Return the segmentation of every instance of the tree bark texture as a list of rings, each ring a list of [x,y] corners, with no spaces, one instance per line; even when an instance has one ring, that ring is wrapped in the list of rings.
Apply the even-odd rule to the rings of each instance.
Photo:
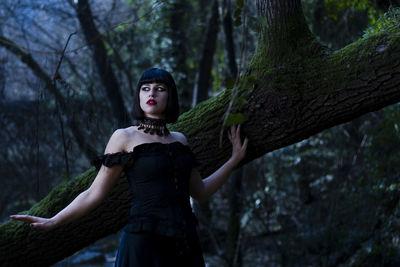
[[[314,35],[309,30],[303,12],[300,0],[258,0],[256,2],[259,15],[262,19],[262,33],[256,50],[264,50],[263,57],[264,64],[273,65],[281,64],[287,61],[292,61],[297,57],[301,60],[305,57],[313,56],[315,55],[319,56],[324,50],[320,43],[316,39]]]
[[[95,61],[99,75],[102,80],[105,89],[109,100],[111,104],[114,115],[118,123],[118,127],[125,127],[130,125],[131,121],[129,114],[124,104],[120,88],[112,67],[110,58],[108,57],[106,48],[105,48],[102,37],[94,23],[88,0],[79,0],[76,7],[77,16],[84,34],[87,43],[93,54],[93,60]]]
[[[283,65],[272,68],[263,69],[261,65],[256,65],[251,61],[247,75],[242,77],[239,94],[247,98],[247,103],[243,106],[237,106],[235,111],[244,114],[245,120],[242,127],[243,134],[250,139],[247,155],[243,162],[244,163],[263,155],[268,152],[296,143],[330,127],[349,121],[363,114],[380,109],[386,106],[400,101],[400,55],[399,34],[379,34],[356,42],[340,50],[311,62],[306,58],[303,65]],[[219,95],[207,101],[201,103],[191,110],[181,115],[175,129],[183,131],[187,136],[194,152],[201,163],[201,169],[203,176],[211,173],[228,158],[230,151],[229,142],[225,137],[221,148],[218,137],[221,129],[221,121],[231,96],[231,90],[225,90]],[[256,53],[254,57],[262,57]]]
[[[286,61],[272,67],[266,55],[268,47],[260,43],[246,73],[237,85],[238,97],[247,99],[244,105],[235,104],[232,111],[244,114],[245,120],[242,124],[243,135],[249,138],[248,152],[242,164],[261,156],[270,151],[293,144],[330,127],[349,121],[361,115],[400,101],[400,31],[378,33],[361,39],[331,54],[310,54],[304,54],[302,58],[294,57],[293,61]],[[42,232],[30,229],[28,225],[18,222],[8,222],[0,226],[0,262],[5,266],[25,266],[29,262],[29,266],[45,266],[56,262],[108,234],[119,230],[127,220],[131,200],[125,180],[122,178],[109,197],[95,210],[80,220],[48,232]],[[219,142],[222,120],[232,95],[232,89],[224,91],[219,95],[201,103],[191,110],[181,115],[177,123],[169,128],[185,133],[200,164],[199,169],[203,177],[213,172],[230,157],[231,148],[225,133],[221,145]],[[54,215],[90,184],[97,172],[92,169],[67,183],[53,190],[49,195],[30,210],[29,214],[48,217]],[[303,29],[306,35],[309,29]],[[313,45],[312,39],[309,45]]]

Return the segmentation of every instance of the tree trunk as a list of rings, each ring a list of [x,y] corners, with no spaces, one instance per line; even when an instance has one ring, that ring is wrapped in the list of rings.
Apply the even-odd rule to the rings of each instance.
[[[120,88],[111,65],[111,61],[107,54],[107,51],[103,42],[102,37],[94,23],[88,0],[79,0],[76,6],[76,13],[85,37],[86,42],[93,53],[93,60],[95,61],[100,78],[101,78],[109,100],[111,104],[114,115],[118,123],[118,127],[128,127],[131,123],[131,119],[125,107]]]
[[[257,5],[259,16],[263,19],[262,28],[262,33],[259,40],[256,53],[262,53],[263,58],[260,59],[269,66],[280,65],[287,62],[293,62],[296,60],[303,61],[306,56],[319,56],[323,51],[322,47],[317,41],[314,35],[309,30],[303,12],[300,0],[257,0]],[[253,57],[253,60],[258,58]]]
[[[232,77],[236,78],[237,74],[237,68],[235,52],[235,44],[233,38],[233,25],[230,0],[228,0],[226,4],[226,11],[225,15],[223,19],[223,27],[225,35],[225,47],[227,60],[227,64],[229,72],[230,77]]]
[[[210,88],[211,80],[211,72],[216,45],[217,37],[219,26],[219,22],[218,1],[214,0],[212,8],[212,13],[209,19],[204,41],[201,55],[199,65],[199,71],[196,78],[193,95],[193,106],[202,101],[208,99],[208,92]]]
[[[238,85],[240,97],[246,98],[247,104],[234,106],[236,112],[242,113],[245,117],[245,121],[242,125],[243,134],[249,138],[248,152],[242,164],[250,161],[268,152],[297,142],[330,127],[349,121],[361,115],[400,101],[400,46],[398,30],[376,34],[359,40],[329,55],[312,53],[316,50],[299,47],[301,53],[295,53],[296,42],[288,42],[293,60],[287,57],[279,64],[273,66],[268,60],[274,54],[267,50],[269,46],[259,42],[257,50],[247,72]],[[0,226],[0,262],[5,266],[45,266],[56,262],[108,234],[119,230],[127,220],[131,200],[126,183],[121,180],[112,193],[97,209],[78,221],[48,232],[33,231],[26,225],[19,222],[8,222]],[[201,103],[191,110],[181,115],[178,121],[171,129],[183,132],[187,137],[200,165],[199,170],[205,176],[216,170],[232,154],[229,142],[225,137],[220,147],[219,140],[219,133],[221,129],[221,119],[224,115],[232,94],[232,90],[226,90],[217,96]],[[53,190],[49,195],[30,210],[30,214],[42,216],[52,216],[69,202],[80,192],[89,186],[96,172],[92,169],[68,183]],[[308,47],[315,47],[315,40],[310,37]],[[280,19],[279,14],[271,13],[275,20]],[[308,28],[302,28],[303,34],[309,34]],[[281,31],[291,30],[284,27],[280,27]],[[263,4],[271,1],[258,1]],[[282,36],[288,36],[283,31]],[[266,40],[266,36],[259,39]]]
[[[183,0],[173,0],[166,10],[170,14],[169,19],[170,30],[168,34],[172,42],[168,55],[173,60],[171,63],[171,69],[174,70],[174,75],[176,83],[179,84],[179,88],[193,88],[193,83],[189,77],[191,77],[190,70],[191,69],[188,63],[188,51],[193,48],[188,40],[188,34],[189,30],[187,27],[189,20],[190,14],[193,9],[193,3]],[[191,90],[180,90],[179,95],[181,102],[180,108],[185,111],[189,110],[192,106],[191,100],[193,97]],[[190,33],[192,35],[191,30]]]

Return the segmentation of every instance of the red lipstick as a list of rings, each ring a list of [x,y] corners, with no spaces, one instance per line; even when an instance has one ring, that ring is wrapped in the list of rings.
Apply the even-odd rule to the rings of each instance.
[[[151,105],[156,105],[157,103],[157,101],[153,99],[149,99],[146,103],[146,104]]]

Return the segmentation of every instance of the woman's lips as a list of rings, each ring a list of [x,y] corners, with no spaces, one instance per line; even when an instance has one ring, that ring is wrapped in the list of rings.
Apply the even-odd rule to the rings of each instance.
[[[156,105],[157,103],[158,102],[153,99],[151,99],[146,102],[148,105]]]

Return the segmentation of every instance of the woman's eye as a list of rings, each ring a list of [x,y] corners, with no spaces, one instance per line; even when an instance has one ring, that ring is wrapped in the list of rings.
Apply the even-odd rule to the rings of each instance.
[[[147,87],[142,87],[141,90],[144,91],[148,91],[150,89]]]
[[[157,87],[157,90],[160,91],[165,91],[165,88],[161,87]]]

